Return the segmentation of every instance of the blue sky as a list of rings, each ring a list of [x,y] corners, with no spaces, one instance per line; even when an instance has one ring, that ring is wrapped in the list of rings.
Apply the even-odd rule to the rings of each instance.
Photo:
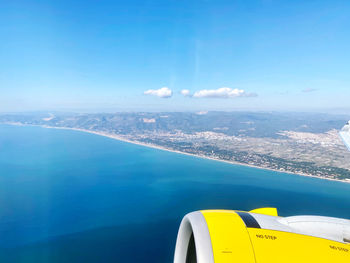
[[[2,1],[0,11],[0,112],[44,110],[95,111],[107,111],[238,110],[316,110],[349,108],[350,88],[350,1],[328,1],[277,1],[271,0],[249,1],[192,0],[162,1],[103,1],[68,1],[64,0],[50,1],[11,1]],[[171,91],[171,96],[158,97],[156,91],[164,87]],[[189,96],[180,94],[183,89],[188,90]],[[221,93],[216,93],[219,88],[229,89]]]

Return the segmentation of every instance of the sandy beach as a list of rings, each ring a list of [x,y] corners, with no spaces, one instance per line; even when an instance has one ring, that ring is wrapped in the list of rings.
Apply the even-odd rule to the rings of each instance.
[[[36,125],[43,128],[56,129],[72,130],[77,131],[93,134],[106,137],[117,140],[142,146],[153,148],[161,150],[190,156],[222,162],[235,165],[239,165],[244,166],[260,169],[283,173],[291,174],[301,176],[311,177],[319,179],[342,182],[345,183],[350,183],[350,180],[341,180],[337,179],[327,178],[316,176],[309,174],[295,173],[287,171],[282,171],[269,168],[261,167],[242,163],[231,161],[224,160],[203,155],[199,155],[190,153],[183,152],[168,148],[167,148],[153,144],[150,144],[132,140],[113,134],[77,128],[61,127],[57,127],[42,125]],[[24,125],[17,123],[10,123],[13,125]],[[35,126],[34,124],[29,126]]]
[[[93,131],[85,129],[78,128],[62,127],[58,127],[43,125],[28,125],[20,123],[4,123],[9,125],[24,126],[33,126],[51,129],[55,129],[70,130],[88,133],[97,135],[121,141],[138,145],[152,148],[170,152],[206,159],[222,162],[230,164],[250,167],[259,169],[272,171],[282,173],[291,174],[299,176],[303,176],[326,180],[346,183],[350,183],[350,179],[346,180],[342,180],[315,176],[311,174],[295,173],[287,171],[282,171],[269,168],[256,166],[248,164],[225,160],[220,159],[207,156],[183,152],[168,148],[163,147],[158,145],[145,143],[134,140],[131,140],[115,134],[106,133],[97,131]]]

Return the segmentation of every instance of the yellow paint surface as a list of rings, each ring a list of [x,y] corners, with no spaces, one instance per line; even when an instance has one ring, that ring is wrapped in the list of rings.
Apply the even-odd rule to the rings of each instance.
[[[276,208],[268,207],[266,208],[260,208],[249,211],[249,212],[254,213],[267,215],[274,216],[278,216],[278,213]]]
[[[342,243],[320,238],[304,235],[279,231],[254,228],[247,228],[240,216],[233,211],[227,210],[206,210],[201,212],[206,220],[211,238],[214,260],[217,263],[235,262],[246,263],[331,263],[350,263],[350,244]]]
[[[213,250],[214,260],[216,262],[238,262],[255,263],[254,255],[250,239],[244,223],[240,217],[234,211],[218,210],[207,210],[205,211],[201,211],[206,220],[211,238]]]
[[[293,263],[297,262],[304,263],[328,263],[332,262],[337,263],[350,263],[350,245],[325,239],[292,233],[271,230],[252,228],[248,228],[248,229],[255,252],[256,262],[261,263]]]

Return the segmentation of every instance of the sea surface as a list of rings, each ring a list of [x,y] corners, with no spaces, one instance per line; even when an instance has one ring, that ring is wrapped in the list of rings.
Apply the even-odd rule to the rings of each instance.
[[[229,209],[250,210],[255,208],[268,206],[277,207],[280,215],[284,216],[308,214],[350,218],[350,184],[282,173],[236,165],[179,154],[132,144],[92,134],[77,131],[18,126],[0,125],[0,262],[172,262],[178,226],[183,216],[189,212],[202,209]]]

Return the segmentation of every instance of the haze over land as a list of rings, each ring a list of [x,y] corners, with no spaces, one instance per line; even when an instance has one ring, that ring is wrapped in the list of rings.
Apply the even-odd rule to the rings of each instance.
[[[203,111],[194,113],[186,112],[174,112],[152,113],[143,112],[123,113],[77,114],[72,113],[48,114],[6,114],[0,115],[0,122],[12,124],[37,125],[48,127],[79,129],[134,142],[155,146],[190,154],[265,168],[331,179],[350,180],[350,154],[339,137],[338,131],[345,123],[349,117],[345,115],[337,115],[310,113],[291,113],[239,112],[209,112]]]

